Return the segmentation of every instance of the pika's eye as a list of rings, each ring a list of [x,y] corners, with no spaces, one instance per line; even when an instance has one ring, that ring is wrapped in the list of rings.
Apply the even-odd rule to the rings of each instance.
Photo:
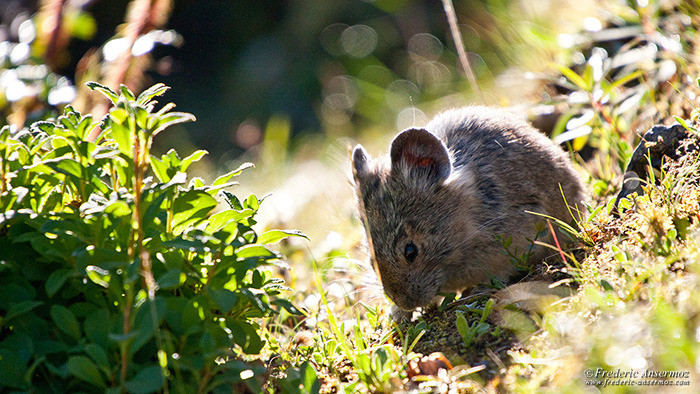
[[[408,262],[413,262],[417,256],[418,254],[418,249],[415,244],[411,242],[406,245],[404,251],[404,256]]]

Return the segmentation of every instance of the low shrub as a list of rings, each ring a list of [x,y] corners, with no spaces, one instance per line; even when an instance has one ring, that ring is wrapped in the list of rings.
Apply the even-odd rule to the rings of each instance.
[[[286,288],[280,279],[274,278],[265,267],[280,261],[280,254],[267,246],[289,236],[303,236],[299,232],[274,230],[258,234],[252,229],[261,200],[253,194],[242,200],[223,189],[237,184],[231,181],[244,167],[221,176],[211,184],[187,176],[188,167],[207,153],[200,150],[182,159],[173,149],[159,158],[149,153],[153,136],[172,124],[195,120],[191,114],[171,111],[173,103],[156,110],[155,98],[169,89],[160,83],[136,96],[123,86],[118,93],[92,82],[89,87],[106,95],[113,105],[102,121],[68,107],[56,121],[43,121],[16,132],[5,126],[0,133],[0,317],[0,386],[42,392],[107,391],[150,392],[161,390],[183,392],[206,392],[237,384],[247,384],[251,390],[260,391],[258,380],[249,378],[261,372],[240,359],[243,354],[257,354],[264,346],[257,318],[269,317],[284,309],[293,314],[300,311],[278,294]],[[228,204],[228,209],[216,211],[219,196]],[[96,142],[88,140],[89,134],[101,130]]]

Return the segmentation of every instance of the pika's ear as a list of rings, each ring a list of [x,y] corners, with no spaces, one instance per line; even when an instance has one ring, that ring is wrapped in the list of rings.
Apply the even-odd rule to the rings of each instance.
[[[356,179],[364,176],[369,173],[369,162],[371,159],[369,155],[362,146],[362,145],[357,144],[353,150],[352,155],[352,163],[353,175]]]
[[[443,181],[448,178],[452,170],[448,152],[444,144],[436,136],[424,129],[408,129],[396,136],[392,142],[390,151],[391,165],[391,173],[396,174],[402,174],[408,178],[418,181],[427,180],[429,186]]]

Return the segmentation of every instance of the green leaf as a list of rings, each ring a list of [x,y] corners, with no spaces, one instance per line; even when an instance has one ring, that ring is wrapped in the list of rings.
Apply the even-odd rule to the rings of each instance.
[[[240,222],[246,219],[253,217],[256,213],[254,210],[250,209],[244,209],[239,211],[233,210],[229,212],[231,212],[231,216],[235,221]]]
[[[207,317],[202,306],[204,303],[202,299],[203,295],[200,295],[195,298],[189,299],[185,307],[181,312],[181,321],[185,334],[189,335],[195,332],[201,331],[202,323]]]
[[[133,130],[129,127],[127,122],[128,114],[126,110],[119,108],[113,108],[109,114],[109,124],[112,136],[117,143],[120,151],[129,157],[133,154],[131,141],[133,137]]]
[[[45,288],[46,292],[49,297],[53,297],[56,293],[62,287],[66,281],[73,273],[73,271],[68,269],[60,269],[53,272],[47,279],[45,284]]]
[[[228,326],[231,330],[234,342],[239,345],[245,354],[258,354],[264,346],[265,342],[260,337],[256,329],[252,324],[242,320],[230,318],[226,320]]]
[[[693,130],[689,124],[683,118],[673,115],[674,119],[687,130],[689,131],[693,131]]]
[[[135,101],[135,97],[132,91],[126,86],[122,84],[123,85],[120,85],[119,91],[123,97],[127,98],[130,101]]]
[[[0,348],[0,386],[5,387],[9,387],[19,389],[26,389],[25,379],[24,377],[27,370],[26,362],[21,359],[18,354],[7,349]]]
[[[101,248],[93,248],[74,252],[77,257],[77,263],[74,268],[79,272],[86,269],[90,264],[106,270],[125,267],[129,261],[129,257],[125,251],[120,252],[113,249]]]
[[[99,309],[94,313],[86,317],[84,323],[84,328],[86,336],[90,341],[106,348],[110,345],[109,337],[110,325],[110,317],[108,309]]]
[[[182,193],[180,193],[173,203],[173,212],[174,212],[172,225],[174,234],[179,234],[188,227],[197,225],[202,220],[216,207],[217,203],[216,199],[203,191],[197,190],[192,190]]]
[[[151,156],[150,159],[151,166],[154,172],[158,178],[162,183],[167,183],[172,178],[168,174],[168,167],[166,163],[162,160],[154,156]]]
[[[153,336],[157,327],[159,327],[166,313],[166,302],[161,296],[157,296],[153,301],[147,300],[138,310],[134,319],[134,331],[136,334],[133,339],[129,348],[131,355],[135,353],[150,340]],[[153,312],[155,312],[155,317],[153,316]]]
[[[180,165],[180,171],[185,172],[190,165],[194,162],[197,162],[205,155],[209,153],[205,150],[197,150],[195,152],[183,159]]]
[[[153,134],[154,136],[158,133],[166,128],[175,124],[193,121],[197,121],[196,120],[195,116],[191,114],[182,112],[171,112],[157,119],[153,125],[149,125],[149,128],[153,128]]]
[[[181,163],[181,160],[177,151],[175,151],[177,150],[170,148],[166,154],[166,155],[161,156],[164,161],[169,160],[169,166],[175,168],[179,168]]]
[[[202,178],[198,177],[193,177],[190,181],[188,187],[186,188],[191,189],[198,189],[205,188],[205,182]],[[211,187],[206,187],[206,190],[210,195],[215,196],[212,192],[213,188]]]
[[[155,122],[157,118],[161,117],[166,113],[176,107],[177,106],[173,103],[167,103],[159,110],[154,114],[153,113],[152,121]]]
[[[86,272],[89,279],[94,283],[105,288],[109,288],[109,284],[111,280],[111,276],[110,272],[104,269],[94,266],[86,266]]]
[[[146,208],[146,211],[143,217],[143,222],[146,229],[153,228],[157,227],[154,220],[159,214],[164,212],[161,206],[168,194],[167,192],[162,192],[154,198],[151,198],[157,191],[151,188],[151,192],[147,196],[148,198],[144,200]]]
[[[183,284],[186,279],[186,275],[180,270],[176,268],[172,268],[160,277],[159,277],[157,281],[159,288],[164,289],[169,289],[176,288]]]
[[[614,289],[612,285],[606,280],[605,279],[601,279],[600,282],[601,287],[606,291],[614,291]]]
[[[214,233],[219,230],[227,224],[233,220],[238,220],[240,217],[240,213],[233,210],[228,210],[216,213],[210,217],[206,229],[206,231],[210,233]]]
[[[162,371],[159,366],[149,366],[144,368],[140,369],[139,373],[124,384],[124,386],[128,392],[140,394],[150,393],[158,391],[164,385],[164,379]]]
[[[289,301],[285,299],[275,299],[270,303],[276,306],[279,306],[283,308],[289,313],[293,315],[303,315],[303,312],[300,310],[294,305]]]
[[[278,253],[262,245],[252,244],[243,246],[235,251],[236,256],[240,259],[244,258],[257,257],[265,259],[278,258],[282,257]]]
[[[62,305],[53,305],[50,310],[51,318],[59,329],[66,334],[77,341],[81,338],[81,333],[79,324],[72,312]]]
[[[76,136],[81,139],[79,140],[84,140],[88,133],[92,128],[92,117],[91,115],[87,115],[80,121],[76,129]]]
[[[99,366],[104,367],[108,369],[110,368],[109,358],[108,358],[107,354],[103,348],[97,344],[93,343],[90,343],[85,346],[85,353],[89,355]]]
[[[320,380],[318,378],[317,373],[312,364],[306,361],[300,366],[300,371],[302,372],[303,382],[303,386],[306,392],[312,394],[317,394],[320,392],[321,384]]]
[[[56,126],[53,122],[43,121],[39,121],[34,123],[33,123],[31,127],[33,128],[37,128],[42,131],[50,135],[54,133]]]
[[[174,248],[191,252],[206,253],[211,252],[211,248],[203,241],[198,239],[193,239],[176,238],[162,242],[162,245],[168,248]]]
[[[254,306],[262,312],[266,312],[270,309],[269,305],[265,303],[255,294],[251,290],[247,288],[243,288],[239,290],[250,302]]]
[[[264,279],[263,274],[258,270],[254,270],[252,274],[251,281],[251,287],[256,288],[262,288]]]
[[[639,78],[643,76],[643,71],[638,69],[631,73],[614,81],[613,82],[610,87],[613,89],[621,86],[624,85],[634,79]]]
[[[227,314],[236,306],[238,302],[238,298],[235,292],[225,289],[214,289],[209,286],[205,286],[206,290],[212,300],[218,307],[218,308],[222,313]]]
[[[201,337],[200,336],[199,347],[204,354],[206,355],[215,351],[215,347],[216,345],[213,337],[209,331],[205,331]],[[211,326],[206,327],[211,330]]]
[[[269,230],[269,231],[262,233],[258,238],[257,242],[261,244],[269,244],[278,242],[286,238],[291,236],[304,238],[308,240],[308,237],[299,230]]]
[[[82,166],[76,161],[72,159],[66,158],[61,158],[59,159],[53,159],[49,161],[45,161],[44,163],[55,171],[63,174],[73,176],[77,178],[78,180],[82,179]]]
[[[148,114],[147,110],[142,107],[138,106],[133,109],[133,111],[135,115],[136,124],[139,128],[143,130],[147,130],[148,118]]]
[[[508,236],[503,242],[503,244],[506,249],[510,247],[512,244],[512,237]]]
[[[558,64],[554,64],[555,67],[568,79],[578,87],[585,91],[589,91],[590,89],[585,80],[568,67]]]
[[[17,303],[13,303],[5,315],[2,319],[3,323],[8,321],[17,316],[19,316],[32,310],[38,306],[44,303],[40,301],[22,301]]]
[[[74,376],[85,381],[93,384],[101,388],[105,388],[106,386],[101,374],[93,362],[88,358],[84,356],[73,356],[68,359],[67,366],[69,372]]]
[[[87,238],[87,234],[89,234],[89,229],[85,223],[68,220],[47,220],[42,226],[40,230],[41,232],[68,236],[78,238],[84,240]]]
[[[238,197],[233,194],[225,190],[221,192],[224,196],[226,201],[232,209],[236,210],[240,210],[239,211],[243,209],[243,207]]]
[[[159,83],[152,86],[141,93],[136,100],[138,105],[145,105],[149,103],[154,97],[161,96],[171,88],[162,83]]]
[[[108,336],[109,340],[115,342],[122,344],[128,343],[132,339],[137,337],[140,333],[139,331],[135,330],[129,332],[125,334],[121,334],[111,333]]]
[[[227,173],[218,177],[212,184],[212,186],[217,186],[222,185],[228,182],[232,177],[240,175],[246,168],[255,167],[252,163],[248,162],[244,163],[234,170]]]
[[[73,130],[77,127],[78,122],[77,121],[77,117],[72,112],[68,110],[68,106],[64,112],[64,116],[60,116],[58,119],[58,126],[62,125],[65,131],[71,131],[62,133],[65,136],[74,136]]]
[[[459,311],[456,311],[456,325],[458,332],[463,339],[468,337],[469,327],[466,319],[463,312]]]
[[[116,104],[118,100],[118,96],[116,92],[107,87],[96,82],[86,82],[87,87],[92,90],[101,92],[103,94],[112,101],[113,104]]]
[[[260,201],[256,195],[252,194],[250,194],[247,199],[246,201],[247,207],[256,211],[260,208],[259,207]]]

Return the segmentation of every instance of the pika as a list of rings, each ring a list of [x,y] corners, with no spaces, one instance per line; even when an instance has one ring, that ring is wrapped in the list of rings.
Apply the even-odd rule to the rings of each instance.
[[[409,311],[428,304],[441,292],[454,292],[488,281],[493,277],[506,280],[516,272],[516,268],[506,254],[500,236],[513,238],[510,247],[521,253],[533,247],[532,242],[537,233],[536,226],[544,220],[541,213],[570,223],[584,200],[584,185],[564,151],[522,119],[501,109],[476,106],[449,110],[438,115],[423,128],[413,128],[402,131],[391,142],[389,155],[374,160],[360,144],[352,152],[352,171],[362,219],[366,231],[371,260],[387,296],[402,310]],[[547,252],[543,246],[534,246],[529,262],[544,258]]]

